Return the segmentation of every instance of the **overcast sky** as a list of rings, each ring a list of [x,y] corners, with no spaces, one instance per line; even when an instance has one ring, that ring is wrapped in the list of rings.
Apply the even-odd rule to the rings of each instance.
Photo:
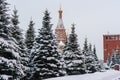
[[[69,33],[71,30],[71,24],[74,22],[76,25],[76,33],[78,36],[78,40],[80,44],[80,47],[83,48],[83,45],[85,37],[89,38],[88,39],[88,42],[96,45],[97,50],[97,54],[100,59],[103,59],[103,34],[107,34],[108,32],[111,34],[120,34],[120,0],[6,0],[12,5],[9,5],[11,12],[14,8],[14,4],[15,5],[18,11],[20,23],[20,27],[25,31],[28,27],[29,22],[32,15],[33,20],[35,23],[36,33],[38,28],[41,28],[42,24],[41,25],[42,21],[43,13],[46,9],[48,9],[52,18],[51,23],[54,23],[53,28],[54,30],[56,26],[58,21],[58,12],[60,5],[61,4],[63,12],[63,20],[65,27]]]

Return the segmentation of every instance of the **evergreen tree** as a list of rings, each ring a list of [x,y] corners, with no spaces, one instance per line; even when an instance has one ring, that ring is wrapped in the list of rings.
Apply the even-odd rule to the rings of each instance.
[[[31,51],[34,44],[35,37],[34,24],[33,20],[31,18],[29,25],[28,24],[29,27],[27,31],[26,32],[25,38],[25,42],[27,49],[26,49],[29,59],[28,61],[30,62],[31,55],[30,57],[31,53]],[[30,70],[32,66],[32,65],[28,63],[28,70],[26,72],[26,76],[22,79],[27,80],[31,79],[30,78],[31,70]]]
[[[87,38],[85,38],[85,40],[83,50],[83,54],[86,55],[87,55],[88,51],[88,45]]]
[[[16,8],[14,8],[13,13],[11,20],[13,29],[12,32],[12,37],[14,37],[18,43],[20,48],[21,48],[21,54],[22,56],[26,54],[24,54],[25,52],[25,48],[24,39],[22,33],[22,29],[19,28],[19,22],[18,18],[19,16],[17,14],[18,10],[17,12]]]
[[[120,64],[120,54],[118,49],[116,50],[112,53],[111,62],[111,63],[110,67],[113,68],[115,64]]]
[[[11,37],[11,33],[12,35],[11,31],[12,31],[9,25],[10,25],[10,23],[9,18],[10,20],[9,14],[7,14],[8,9],[7,5],[9,4],[5,1],[7,0],[0,0],[0,80],[6,80],[7,77],[8,79],[9,80],[13,80],[20,79],[24,74],[21,68],[22,65],[20,64],[19,59],[20,61],[19,48],[18,50],[19,46],[18,47],[17,43],[14,38],[15,37]]]
[[[24,72],[26,72],[28,64],[28,55],[27,54],[25,45],[24,40],[22,33],[22,31],[19,27],[19,19],[18,21],[19,16],[17,14],[18,10],[17,12],[16,8],[14,8],[12,17],[11,18],[12,26],[11,30],[12,28],[12,35],[10,35],[14,38],[15,38],[16,41],[19,47],[19,53],[21,57],[21,59],[20,60],[23,65],[22,70],[23,68]]]
[[[92,46],[90,42],[89,44],[89,49],[88,47],[89,51],[92,51]]]
[[[96,48],[94,44],[93,53],[95,62],[94,60],[94,62],[96,71],[100,71],[102,68],[102,67],[98,58],[96,52]]]
[[[65,47],[63,55],[64,55],[64,58],[66,66],[66,71],[68,75],[81,74],[85,73],[84,66],[84,57],[82,53],[80,52],[79,47],[77,40],[77,35],[75,33],[75,28],[73,23],[72,28],[72,30],[70,35],[69,38],[69,39]]]
[[[87,70],[86,61],[86,56],[88,53],[88,45],[87,38],[85,38],[85,40],[82,52],[84,56],[84,63],[85,71],[88,72]]]
[[[111,59],[111,57],[109,53],[107,55],[107,62],[106,62],[108,67],[110,67]]]
[[[111,63],[110,67],[113,67],[116,63],[116,51],[113,51],[111,59]]]
[[[50,23],[50,19],[52,18],[50,18],[48,10],[46,10],[44,14],[46,15],[43,17],[43,21],[42,23],[43,25],[41,29],[39,29],[39,33],[36,39],[35,38],[35,42],[33,48],[31,58],[32,56],[31,60],[32,58],[31,62],[32,60],[31,65],[35,68],[31,68],[32,74],[32,75],[31,79],[34,80],[38,80],[48,78],[55,77],[63,75],[62,66],[60,62],[60,56],[58,52],[57,45],[55,39],[55,35],[54,37],[51,27],[53,26]]]
[[[116,64],[120,64],[120,54],[118,48],[116,51]]]
[[[27,48],[28,49],[32,49],[35,38],[35,37],[34,24],[32,18],[31,21],[30,20],[28,31],[27,29],[26,34],[25,39],[26,37],[25,41]]]
[[[98,58],[96,52],[96,48],[94,44],[93,53],[96,61],[98,61]]]
[[[84,61],[85,59],[85,63],[83,64],[85,64],[85,68],[87,73],[89,72],[92,73],[90,72],[95,72],[96,71],[95,66],[95,60],[93,52],[91,50],[91,44],[90,47],[88,47],[87,38],[85,38],[85,41],[83,49],[83,53],[85,56]]]

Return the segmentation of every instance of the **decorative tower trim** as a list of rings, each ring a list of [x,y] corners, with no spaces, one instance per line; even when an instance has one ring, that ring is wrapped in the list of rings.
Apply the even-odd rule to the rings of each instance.
[[[61,6],[58,12],[59,14],[59,20],[58,21],[57,28],[64,28],[63,19],[62,21],[62,16],[63,10],[62,12]]]
[[[59,12],[59,19],[62,19],[62,12],[63,12],[61,8],[61,5],[60,8],[58,12]]]
[[[67,40],[66,31],[66,30],[63,23],[62,16],[63,10],[61,9],[61,5],[58,11],[59,15],[58,19],[59,18],[56,29],[55,28],[56,39],[59,45],[60,41],[61,41],[65,44]]]

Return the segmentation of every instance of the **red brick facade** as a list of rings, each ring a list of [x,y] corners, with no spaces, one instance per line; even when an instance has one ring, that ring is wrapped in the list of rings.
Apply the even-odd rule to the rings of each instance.
[[[103,35],[103,46],[104,58],[104,62],[106,62],[107,56],[107,54],[110,54],[111,57],[113,51],[114,50],[118,49],[119,51],[120,45],[120,35]]]
[[[56,37],[58,44],[61,40],[64,44],[65,43],[67,39],[65,29],[55,29],[55,32],[57,37]]]

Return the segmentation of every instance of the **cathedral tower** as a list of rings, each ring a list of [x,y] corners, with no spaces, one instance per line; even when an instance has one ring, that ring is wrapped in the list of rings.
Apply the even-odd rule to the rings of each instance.
[[[62,12],[63,12],[61,8],[60,8],[58,12],[59,12],[59,18],[57,26],[55,30],[56,38],[56,39],[59,44],[61,42],[65,44],[65,43],[67,40],[66,31],[63,23],[62,16]]]

